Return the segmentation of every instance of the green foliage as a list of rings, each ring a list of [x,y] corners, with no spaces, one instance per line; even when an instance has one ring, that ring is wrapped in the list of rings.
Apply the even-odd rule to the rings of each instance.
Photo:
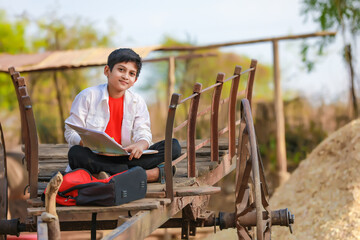
[[[288,167],[289,171],[294,170],[302,160],[306,159],[307,155],[323,140],[327,137],[327,132],[323,123],[320,118],[326,117],[323,111],[327,112],[328,109],[314,108],[305,98],[296,98],[285,102],[284,107],[285,111],[285,128],[286,150]],[[273,172],[277,172],[276,149],[276,121],[273,112],[273,104],[270,102],[263,102],[257,104],[255,108],[254,118],[256,119],[255,126],[256,133],[261,155],[265,166]],[[334,119],[326,121],[329,122],[334,121]],[[329,115],[327,119],[332,118]],[[334,123],[329,124],[334,126]]]
[[[25,29],[27,25],[27,21],[23,20],[18,20],[13,22],[9,21],[7,17],[6,12],[0,9],[0,54],[4,53],[8,53],[12,54],[21,53],[27,52],[28,50],[25,39]],[[14,88],[11,83],[11,80],[8,74],[0,73],[0,108],[5,109],[11,111],[16,107],[17,101]]]
[[[33,97],[35,103],[34,107],[41,116],[37,119],[40,131],[39,132],[40,139],[45,142],[58,140],[58,142],[63,140],[63,135],[62,131],[51,131],[51,129],[62,129],[64,124],[59,113],[61,107],[63,112],[63,118],[68,117],[71,104],[75,96],[83,89],[89,86],[89,81],[92,77],[92,73],[87,69],[81,69],[75,70],[71,69],[69,70],[44,72],[31,74]],[[66,22],[62,18],[52,16],[41,19],[36,22],[39,28],[36,37],[33,37],[32,46],[35,51],[62,50],[68,50],[107,46],[111,44],[111,40],[112,32],[102,34],[89,23],[79,18]],[[55,73],[59,90],[60,97],[56,93]],[[43,92],[45,86],[48,90],[48,94],[44,97]],[[54,117],[60,121],[48,121]],[[56,101],[59,97],[61,102]]]
[[[302,159],[303,161],[307,156],[307,154],[311,152],[321,141],[325,139],[326,135],[325,131],[321,127],[319,123],[311,120],[309,126],[302,124],[298,126],[292,126],[286,125],[286,149],[289,165],[298,165]]]
[[[66,19],[60,17],[54,13],[50,13],[41,18],[30,21],[23,17],[19,20],[13,21],[8,20],[4,11],[0,11],[0,51],[13,54],[32,52],[40,52],[58,50],[69,50],[96,47],[106,47],[112,44],[111,40],[115,33],[114,22],[109,22],[109,27],[107,32],[102,32],[95,28],[93,23],[80,18]],[[87,69],[70,70],[38,72],[27,74],[21,74],[25,77],[34,108],[38,131],[41,142],[61,142],[63,138],[62,128],[64,124],[59,113],[61,108],[65,119],[68,115],[72,101],[78,92],[88,86],[89,80],[94,77],[99,69],[91,71]],[[17,105],[16,96],[10,78],[8,74],[0,74],[0,107],[9,111],[14,110]],[[35,24],[35,31],[31,33],[26,32],[27,28],[30,24]],[[55,83],[55,74],[56,76],[58,88]],[[57,89],[60,95],[55,94]]]
[[[81,49],[95,47],[103,47],[108,46],[111,42],[111,38],[116,33],[110,32],[104,34],[100,34],[98,30],[91,24],[80,18],[73,19],[70,23],[65,22],[64,20],[60,18],[55,16],[49,17],[45,17],[37,21],[37,24],[39,28],[39,32],[36,36],[33,41],[33,48],[35,51],[54,50]]]
[[[11,79],[8,74],[2,73],[0,73],[0,109],[4,109],[8,111],[13,111],[17,104],[17,100],[16,95],[14,88],[11,83]]]
[[[1,35],[0,42],[0,53],[9,53],[11,54],[27,52],[28,48],[27,50],[25,39],[25,29],[27,25],[27,21],[25,20],[19,20],[12,22],[10,22],[7,18],[6,12],[5,11],[0,9],[0,37]]]
[[[302,14],[308,17],[310,16],[315,23],[318,23],[321,30],[329,30],[340,31],[342,35],[344,44],[347,45],[353,40],[347,37],[349,34],[354,41],[360,29],[360,0],[303,0]],[[308,54],[310,45],[307,41],[304,41],[302,47],[301,53],[302,59],[310,72],[314,67],[314,60],[310,59]],[[311,46],[318,49],[318,55],[322,55],[324,48],[334,41],[334,37],[327,36],[318,41],[317,41]]]
[[[328,29],[339,30],[345,28],[349,29],[352,34],[357,34],[360,29],[360,4],[359,0],[303,0],[303,8],[302,13],[309,15],[312,15],[313,20],[318,23],[319,23],[322,30],[330,30]]]
[[[186,46],[190,46],[194,45],[194,42],[190,41],[192,40],[180,41],[174,38],[169,35],[165,35],[162,41],[162,46],[166,47],[170,47],[178,46],[176,47]],[[179,53],[177,52],[168,52],[163,54],[171,55],[174,55],[174,53]]]

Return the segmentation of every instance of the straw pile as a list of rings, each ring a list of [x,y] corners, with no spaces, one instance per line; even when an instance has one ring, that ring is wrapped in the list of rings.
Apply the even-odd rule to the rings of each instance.
[[[331,135],[318,146],[299,166],[294,172],[286,183],[277,189],[270,201],[271,209],[288,208],[295,216],[295,223],[293,227],[294,235],[290,234],[288,229],[284,227],[272,226],[272,239],[281,240],[298,239],[296,240],[315,239],[344,239],[349,240],[360,239],[360,120],[355,120]]]

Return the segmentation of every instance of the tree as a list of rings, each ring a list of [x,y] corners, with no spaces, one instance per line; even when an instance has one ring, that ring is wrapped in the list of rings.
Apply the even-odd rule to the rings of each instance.
[[[28,48],[27,44],[25,40],[25,29],[28,23],[26,20],[19,20],[12,22],[8,19],[5,11],[0,9],[0,53],[9,53],[13,54],[20,53],[24,53],[28,52]],[[7,83],[11,81],[9,78],[8,74],[0,73],[0,108],[10,111],[16,107],[17,101],[14,89],[12,85]]]
[[[35,94],[37,98],[44,105],[44,109],[50,107],[49,104],[55,104],[58,111],[58,117],[48,116],[44,119],[44,124],[40,136],[45,142],[59,141],[59,136],[64,142],[64,121],[68,113],[72,101],[78,92],[88,86],[89,82],[86,80],[92,78],[88,69],[72,70],[54,71],[43,73],[37,73],[31,74],[32,88],[39,83],[43,83],[39,87],[39,94]],[[55,14],[50,14],[40,19],[35,21],[38,27],[38,32],[32,43],[34,52],[45,51],[68,50],[96,47],[105,47],[110,45],[113,33],[109,32],[101,34],[91,23],[87,22],[80,18],[70,19],[67,22]],[[46,101],[41,101],[40,88],[47,84],[50,84],[51,92],[49,92],[57,101],[53,103],[44,99]],[[52,122],[56,122],[59,127],[54,128],[59,129],[57,134],[50,134],[53,126],[44,127],[50,123],[48,122],[50,117],[54,118]]]
[[[358,117],[359,111],[358,112],[357,100],[355,92],[355,74],[353,64],[355,60],[352,52],[353,46],[360,31],[360,0],[302,0],[303,8],[302,13],[307,16],[311,16],[313,20],[320,25],[321,30],[336,30],[341,32],[343,43],[343,56],[349,68],[350,78],[350,100],[354,117]],[[304,61],[306,62],[310,70],[313,64],[308,60],[307,55],[308,46],[305,45],[302,52]],[[322,53],[324,47],[332,41],[328,38],[324,38],[319,45],[319,53]]]
[[[110,25],[105,32],[95,28],[93,23],[80,18],[73,18],[65,20],[54,13],[47,14],[43,17],[36,19],[23,15],[20,19],[13,21],[8,20],[5,12],[0,10],[0,52],[13,54],[62,50],[80,49],[94,47],[107,47],[112,45],[112,38],[114,34],[113,28],[116,23],[109,21]],[[63,132],[64,120],[69,112],[72,101],[78,92],[86,87],[90,84],[89,80],[99,76],[100,71],[96,71],[87,69],[69,69],[71,70],[38,72],[27,74],[23,74],[27,80],[28,87],[33,104],[40,141],[50,143],[56,143],[63,140]],[[8,74],[0,74],[0,108],[5,109],[9,112],[13,111],[17,104],[16,96]],[[32,33],[26,31],[30,24],[36,25]]]

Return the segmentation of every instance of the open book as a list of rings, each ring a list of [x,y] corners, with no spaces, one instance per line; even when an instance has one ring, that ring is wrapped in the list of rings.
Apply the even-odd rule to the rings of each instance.
[[[107,134],[104,132],[88,129],[65,122],[68,126],[75,130],[80,136],[83,142],[84,146],[89,148],[95,153],[105,155],[116,156],[127,155],[131,154],[125,151],[123,147]],[[157,150],[144,150],[142,154],[150,154],[157,153]]]

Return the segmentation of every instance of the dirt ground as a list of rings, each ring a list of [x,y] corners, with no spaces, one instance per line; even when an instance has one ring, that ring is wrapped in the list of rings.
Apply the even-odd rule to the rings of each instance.
[[[272,239],[283,240],[298,239],[296,240],[319,239],[323,240],[332,239],[342,239],[351,240],[360,239],[360,124],[360,120],[355,120],[332,134],[319,145],[299,166],[292,174],[289,180],[276,190],[270,201],[271,209],[278,209],[288,207],[291,212],[295,215],[295,223],[293,227],[294,234],[290,235],[288,229],[281,227],[272,227]]]

